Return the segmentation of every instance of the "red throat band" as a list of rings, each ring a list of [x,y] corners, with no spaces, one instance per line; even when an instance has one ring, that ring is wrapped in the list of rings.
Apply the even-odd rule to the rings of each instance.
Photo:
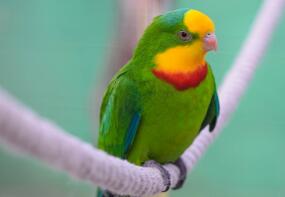
[[[200,66],[194,71],[185,73],[182,72],[178,73],[170,73],[165,71],[159,70],[155,68],[152,69],[153,74],[158,78],[172,85],[178,90],[185,90],[189,88],[194,88],[198,86],[205,78],[207,76],[208,68],[207,64],[204,64],[206,65]]]

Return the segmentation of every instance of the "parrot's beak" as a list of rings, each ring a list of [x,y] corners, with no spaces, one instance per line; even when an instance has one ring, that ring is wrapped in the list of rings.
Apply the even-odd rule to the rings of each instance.
[[[216,51],[218,46],[217,41],[217,39],[215,33],[208,33],[204,38],[204,48],[206,52],[214,50]]]

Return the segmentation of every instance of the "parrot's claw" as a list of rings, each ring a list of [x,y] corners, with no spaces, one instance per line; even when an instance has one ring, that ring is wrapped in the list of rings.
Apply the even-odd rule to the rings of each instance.
[[[170,179],[170,175],[168,171],[160,164],[157,162],[153,160],[148,160],[150,161],[146,161],[143,166],[146,167],[151,167],[155,168],[159,170],[162,176],[165,187],[164,191],[161,192],[165,192],[168,191],[171,185]]]
[[[173,187],[174,190],[178,189],[182,187],[186,179],[187,175],[187,169],[185,163],[182,159],[183,158],[180,158],[172,164],[176,165],[179,168],[180,172],[179,179],[176,185],[176,186]]]

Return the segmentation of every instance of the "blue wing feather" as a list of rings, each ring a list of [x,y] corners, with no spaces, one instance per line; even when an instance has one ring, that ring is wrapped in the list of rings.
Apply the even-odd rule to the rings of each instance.
[[[130,147],[133,142],[137,132],[141,118],[141,113],[137,112],[133,117],[127,132],[126,135],[124,142],[124,155],[126,155],[129,150]]]
[[[201,125],[200,131],[201,130],[207,126],[208,124],[210,133],[215,128],[218,116],[219,116],[220,110],[219,99],[216,90],[215,90],[211,99],[211,101],[208,108],[206,115]]]
[[[216,90],[214,94],[215,99],[213,100],[215,100],[215,104],[216,116],[218,117],[220,113],[220,105],[218,95]]]

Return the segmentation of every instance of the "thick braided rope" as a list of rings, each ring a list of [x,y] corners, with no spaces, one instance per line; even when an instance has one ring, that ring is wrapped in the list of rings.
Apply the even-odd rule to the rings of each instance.
[[[141,196],[154,194],[164,190],[163,180],[158,170],[149,168],[138,167],[120,159],[110,156],[103,152],[94,148],[90,145],[65,132],[60,128],[51,122],[39,116],[18,102],[3,90],[0,89],[0,141],[9,148],[15,149],[19,152],[28,154],[42,161],[48,165],[65,172],[80,179],[107,189],[116,193],[134,196]],[[183,158],[187,165],[188,171],[191,171],[211,143],[223,127],[238,104],[241,97],[245,91],[269,42],[271,36],[281,15],[285,0],[266,0],[258,16],[255,24],[245,44],[232,69],[227,75],[223,84],[219,92],[221,100],[221,114],[215,131],[210,135],[205,129],[187,151],[183,154]],[[171,176],[171,185],[175,186],[177,182],[179,171],[174,165],[169,164],[164,166],[168,169]]]

